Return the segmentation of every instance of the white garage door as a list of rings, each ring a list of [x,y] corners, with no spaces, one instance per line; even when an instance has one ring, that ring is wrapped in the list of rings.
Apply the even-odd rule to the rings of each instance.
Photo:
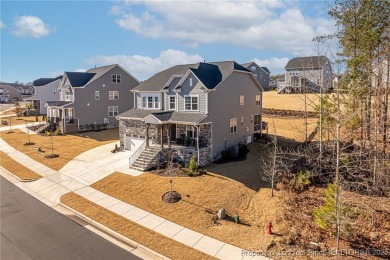
[[[124,149],[127,150],[134,150],[134,151],[138,149],[142,144],[145,140],[144,138],[137,136],[125,135],[124,142]]]

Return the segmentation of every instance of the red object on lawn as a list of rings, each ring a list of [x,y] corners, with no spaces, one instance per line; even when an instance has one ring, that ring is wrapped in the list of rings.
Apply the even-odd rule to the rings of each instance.
[[[273,225],[272,227],[272,222],[270,221],[267,226],[268,230],[268,234],[272,234],[272,229]]]

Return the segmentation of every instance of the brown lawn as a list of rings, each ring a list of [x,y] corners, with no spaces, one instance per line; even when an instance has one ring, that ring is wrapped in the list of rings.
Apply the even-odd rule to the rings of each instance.
[[[275,91],[268,91],[263,93],[263,108],[283,109],[286,110],[296,110],[305,111],[305,101],[304,103],[305,95],[303,94],[279,94]],[[319,104],[319,94],[306,94],[307,110],[310,111],[314,111],[315,106]]]
[[[0,156],[1,160],[0,161],[0,165],[19,178],[24,181],[34,180],[42,177],[42,176],[33,171],[29,169],[17,162],[5,153],[1,151],[0,152]]]
[[[104,225],[128,238],[133,240],[159,253],[172,259],[215,259],[215,258],[160,234],[131,221],[108,210],[74,193],[68,193],[61,197],[61,202]]]
[[[269,188],[262,188],[257,192],[234,180],[215,174],[209,174],[198,177],[173,177],[173,189],[181,194],[182,200],[174,204],[167,204],[161,200],[164,193],[170,190],[170,178],[148,173],[135,177],[119,173],[114,173],[92,185],[92,187],[121,200],[191,229],[248,250],[256,250],[267,247],[273,240],[279,240],[280,236],[271,236],[266,233],[266,224],[271,220],[275,228],[275,232],[282,229],[282,214],[283,202],[281,198],[281,193],[277,192],[275,197],[271,197]],[[225,208],[229,217],[214,226],[212,219],[215,213],[221,206]],[[236,224],[232,218],[235,214],[239,214],[242,224]]]
[[[268,122],[268,133],[286,139],[293,141],[301,142],[305,141],[306,134],[305,133],[305,120],[302,118],[296,118],[276,117],[272,117],[263,115],[263,121]],[[313,132],[317,124],[318,119],[314,118],[308,118],[308,135]]]
[[[13,133],[1,132],[1,138],[10,145],[39,162],[55,170],[59,170],[67,163],[75,157],[80,154],[95,147],[114,142],[118,140],[118,128],[95,132],[94,131],[68,135],[53,136],[53,138],[49,136],[34,135],[30,135],[31,142],[35,142],[35,145],[29,146],[23,146],[24,143],[28,142],[28,138],[27,134],[19,130],[13,130]],[[53,140],[54,153],[59,155],[59,157],[50,159],[45,158],[44,156],[51,153],[51,148],[52,144],[51,140]],[[41,153],[36,150],[40,147],[46,153]]]
[[[8,117],[4,117],[0,119],[3,121],[7,121],[8,123],[7,127],[8,126],[9,126],[11,119],[11,127],[14,125],[20,125],[24,124],[25,126],[26,122],[29,124],[33,122],[36,122],[36,117],[34,116],[28,116],[24,117],[24,116],[18,118],[17,116],[12,116]],[[38,116],[38,122],[43,122],[42,117],[43,116]]]

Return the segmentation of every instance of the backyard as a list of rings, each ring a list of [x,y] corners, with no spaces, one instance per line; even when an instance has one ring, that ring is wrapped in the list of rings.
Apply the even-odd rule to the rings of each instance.
[[[263,108],[268,108],[288,110],[294,110],[305,111],[305,97],[306,95],[307,111],[315,111],[315,106],[319,104],[319,94],[279,94],[275,91],[267,91],[263,93]]]
[[[118,128],[108,130],[84,132],[71,135],[58,135],[53,137],[44,135],[30,134],[30,140],[36,144],[32,145],[23,145],[28,142],[28,135],[20,130],[13,130],[12,134],[6,131],[0,132],[1,138],[11,146],[27,155],[33,159],[55,170],[59,170],[68,162],[78,155],[95,147],[118,141]],[[53,143],[53,153],[60,156],[56,158],[45,158],[45,155],[51,154],[52,145]]]

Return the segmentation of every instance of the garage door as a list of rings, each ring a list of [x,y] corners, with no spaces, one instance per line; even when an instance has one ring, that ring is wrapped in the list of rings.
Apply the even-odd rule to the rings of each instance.
[[[134,135],[126,134],[124,140],[124,149],[127,150],[137,150],[142,144],[145,140],[143,136],[138,136]]]

